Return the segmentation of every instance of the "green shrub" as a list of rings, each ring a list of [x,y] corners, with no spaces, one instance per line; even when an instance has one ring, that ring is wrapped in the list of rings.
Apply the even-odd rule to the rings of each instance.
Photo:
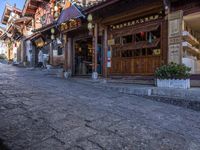
[[[161,67],[157,69],[155,73],[155,77],[158,79],[187,79],[191,76],[190,75],[191,68],[188,67],[183,64],[169,63],[171,64],[161,66]]]
[[[0,54],[0,59],[5,60],[6,58],[7,57],[3,54]]]

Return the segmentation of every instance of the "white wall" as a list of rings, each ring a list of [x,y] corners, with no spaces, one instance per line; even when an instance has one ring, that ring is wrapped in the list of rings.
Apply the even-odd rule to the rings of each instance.
[[[6,46],[4,42],[2,41],[0,41],[0,54],[6,54]]]
[[[31,55],[30,50],[32,50],[32,45],[30,40],[29,40],[27,41],[26,42],[26,51],[27,61],[30,62],[31,62],[31,57],[32,53]]]

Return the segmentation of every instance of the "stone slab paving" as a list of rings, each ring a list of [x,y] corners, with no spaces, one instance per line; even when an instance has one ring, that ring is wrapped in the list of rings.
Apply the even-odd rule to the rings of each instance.
[[[113,91],[75,82],[72,80],[64,80],[57,78],[44,76],[41,70],[33,70],[4,65],[0,64],[0,139],[12,150],[200,150],[200,114],[199,112],[150,100],[132,95],[121,94]]]

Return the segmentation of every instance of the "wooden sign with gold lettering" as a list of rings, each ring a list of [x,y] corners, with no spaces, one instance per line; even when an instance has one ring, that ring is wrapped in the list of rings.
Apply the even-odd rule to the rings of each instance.
[[[81,26],[81,20],[79,19],[73,19],[75,20],[71,20],[65,23],[63,23],[60,25],[60,29],[63,33],[63,31],[67,31],[70,30],[75,29]]]

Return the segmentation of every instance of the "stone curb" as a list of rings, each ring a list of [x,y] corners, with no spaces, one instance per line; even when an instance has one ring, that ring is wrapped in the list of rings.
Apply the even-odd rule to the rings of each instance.
[[[121,93],[133,95],[140,96],[155,96],[172,98],[179,99],[184,99],[190,101],[198,101],[200,104],[200,88],[184,89],[172,89],[166,88],[148,87],[137,87],[137,85],[131,86],[130,85],[127,87],[119,85],[115,85],[115,86],[107,84],[108,83],[102,83],[101,81],[97,82],[96,80],[96,82],[88,80],[85,81],[81,80],[75,80],[78,82],[91,85],[97,87],[97,88],[101,88],[109,90],[113,90]]]

